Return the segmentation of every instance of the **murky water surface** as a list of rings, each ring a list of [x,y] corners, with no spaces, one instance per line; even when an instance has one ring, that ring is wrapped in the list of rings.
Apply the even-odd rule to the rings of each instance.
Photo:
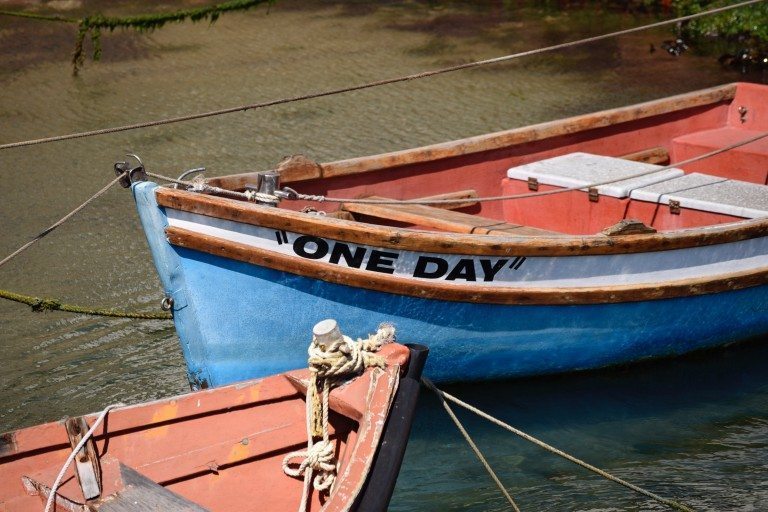
[[[401,75],[547,45],[648,21],[614,13],[575,10],[564,14],[519,7],[514,2],[453,3],[448,6],[411,2],[279,2],[271,9],[225,15],[215,24],[173,25],[147,35],[119,32],[104,37],[103,62],[88,62],[80,76],[72,78],[68,61],[75,35],[71,26],[0,17],[0,142],[10,142],[280,98]],[[6,255],[110,181],[112,164],[127,152],[137,152],[154,172],[174,175],[187,168],[205,166],[210,176],[271,167],[285,155],[300,153],[322,161],[413,147],[656,98],[739,79],[709,58],[688,54],[678,59],[649,48],[670,36],[663,30],[616,39],[543,57],[333,97],[177,125],[0,152],[0,256]],[[601,373],[453,388],[452,392],[559,446],[661,494],[683,498],[701,510],[765,510],[768,506],[768,350],[759,341],[695,357]],[[0,302],[0,431],[96,410],[113,401],[134,402],[183,392],[187,387],[174,329],[169,323],[92,318],[59,313],[36,314],[13,302]],[[116,188],[69,223],[0,270],[0,288],[94,306],[155,311],[162,295],[129,193]],[[503,510],[504,502],[432,398],[424,399],[392,506],[393,510]],[[533,448],[494,427],[467,417],[467,425],[524,510],[661,510],[659,506]],[[147,12],[152,3],[114,2],[109,13]],[[83,4],[75,13],[96,11],[96,1]]]

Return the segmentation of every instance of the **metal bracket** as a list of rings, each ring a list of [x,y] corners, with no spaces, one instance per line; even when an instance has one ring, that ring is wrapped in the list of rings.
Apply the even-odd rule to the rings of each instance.
[[[743,106],[739,106],[738,108],[738,112],[740,116],[740,120],[741,124],[746,123],[747,119],[748,110],[747,107]]]
[[[275,197],[275,201],[262,201],[257,198],[256,201],[257,203],[269,206],[275,206],[279,200],[279,198],[275,192],[278,191],[280,184],[280,174],[272,171],[267,171],[265,172],[260,172],[256,174],[256,184],[247,184],[244,188],[248,191],[253,192],[267,196],[271,196]]]
[[[675,215],[679,215],[681,212],[680,201],[676,200],[669,200],[669,203],[670,213]]]
[[[528,177],[527,183],[528,185],[528,189],[532,191],[538,191],[539,189],[539,184],[537,178],[533,177]]]
[[[147,181],[148,179],[144,166],[138,156],[130,154],[126,156],[135,158],[138,162],[138,166],[132,166],[129,161],[117,162],[114,165],[114,171],[117,176],[121,176],[119,183],[124,188],[129,188],[133,183]]]
[[[598,202],[599,198],[599,193],[597,188],[595,187],[589,187],[588,190],[588,197],[590,202]]]

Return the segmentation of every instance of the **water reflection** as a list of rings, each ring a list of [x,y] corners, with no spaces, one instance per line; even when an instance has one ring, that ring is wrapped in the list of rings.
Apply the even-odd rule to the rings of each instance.
[[[629,481],[667,497],[678,499],[700,510],[758,510],[768,497],[765,463],[768,458],[768,340],[760,339],[744,344],[678,358],[617,369],[552,378],[447,387],[447,391],[518,428]],[[648,500],[544,451],[463,410],[457,414],[524,510],[664,510]],[[393,504],[392,510],[506,510],[504,499],[461,438],[435,398],[424,393]]]

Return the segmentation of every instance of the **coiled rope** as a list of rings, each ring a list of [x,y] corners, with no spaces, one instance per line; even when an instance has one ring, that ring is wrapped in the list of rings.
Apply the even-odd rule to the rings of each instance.
[[[364,340],[359,339],[355,343],[347,335],[330,342],[322,341],[315,335],[308,350],[310,378],[307,389],[306,402],[307,434],[307,449],[288,453],[281,464],[285,475],[297,478],[305,478],[299,512],[306,511],[311,488],[321,492],[329,493],[335,482],[336,475],[335,444],[331,441],[328,427],[329,397],[332,388],[352,376],[358,375],[369,367],[385,367],[385,360],[376,353],[384,344],[395,341],[395,329],[392,325],[382,324],[376,333]],[[303,459],[298,464],[294,459]],[[316,437],[322,438],[315,442]]]
[[[691,508],[677,501],[665,498],[639,487],[560,450],[512,426],[437,388],[431,380],[426,377],[422,377],[422,383],[436,394],[442,402],[447,406],[446,400],[450,401],[526,440],[548,451],[599,475],[604,478],[614,482],[676,510],[684,512],[694,512]]]
[[[522,52],[413,74],[370,82],[358,85],[334,89],[297,96],[199,113],[94,130],[4,144],[0,145],[0,150],[107,134],[188,121],[239,112],[346,93],[391,84],[426,78],[452,72],[505,62],[520,58],[578,46],[611,38],[695,19],[759,3],[766,0],[749,0],[738,3],[640,26]]]

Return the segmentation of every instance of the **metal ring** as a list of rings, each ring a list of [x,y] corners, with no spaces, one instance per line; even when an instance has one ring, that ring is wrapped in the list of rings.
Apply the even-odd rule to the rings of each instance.
[[[171,311],[173,307],[174,302],[173,298],[169,297],[164,297],[161,302],[161,306],[160,306],[163,311]]]

